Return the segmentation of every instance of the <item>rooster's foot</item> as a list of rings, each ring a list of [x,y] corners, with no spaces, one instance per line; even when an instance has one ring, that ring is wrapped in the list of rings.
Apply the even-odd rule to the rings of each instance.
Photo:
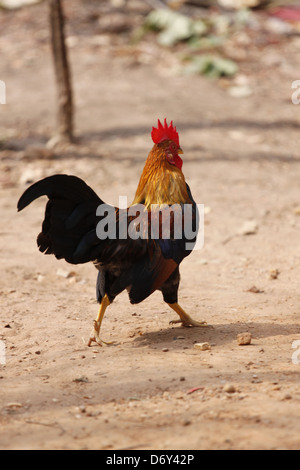
[[[116,343],[112,342],[107,342],[102,340],[99,335],[100,330],[100,326],[98,322],[96,320],[94,323],[94,329],[91,334],[88,344],[88,348],[89,347],[93,344],[91,343],[95,343],[102,347],[103,346],[112,345]]]
[[[184,326],[187,327],[191,326],[196,327],[204,327],[208,326],[206,322],[204,321],[197,321],[193,319],[176,303],[168,305],[177,313],[180,318],[181,319],[171,321],[170,324],[174,324],[181,323],[183,327]]]
[[[104,346],[116,344],[113,342],[106,342],[102,340],[101,339],[99,336],[94,335],[92,336],[91,336],[88,343],[88,347],[91,347],[93,343],[95,343],[101,347]]]
[[[170,325],[181,323],[183,327],[191,327],[189,326],[196,327],[206,327],[208,326],[207,322],[203,321],[196,321],[190,317],[187,319],[182,319],[174,320],[170,321]]]

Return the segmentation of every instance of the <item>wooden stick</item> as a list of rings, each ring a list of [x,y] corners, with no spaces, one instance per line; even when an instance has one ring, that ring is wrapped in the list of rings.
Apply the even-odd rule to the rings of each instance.
[[[65,24],[62,4],[61,0],[50,0],[50,17],[51,39],[52,48],[58,95],[58,112],[57,135],[58,141],[64,141],[71,142],[73,139],[73,102],[71,80],[71,74],[68,60],[68,56],[65,41]]]

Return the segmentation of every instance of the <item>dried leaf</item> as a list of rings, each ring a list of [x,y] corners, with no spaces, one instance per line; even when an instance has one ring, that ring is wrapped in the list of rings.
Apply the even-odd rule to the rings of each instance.
[[[252,286],[251,288],[247,290],[247,292],[256,293],[256,294],[259,293],[264,293],[264,291],[259,289],[255,286]]]

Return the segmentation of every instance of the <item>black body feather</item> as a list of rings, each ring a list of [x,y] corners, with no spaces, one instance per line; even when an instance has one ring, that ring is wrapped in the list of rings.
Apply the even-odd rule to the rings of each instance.
[[[99,271],[97,281],[97,299],[99,303],[106,293],[111,301],[123,290],[127,288],[131,303],[139,303],[158,289],[162,291],[165,301],[169,303],[176,303],[179,283],[179,264],[190,252],[185,249],[185,240],[120,239],[110,239],[100,240],[97,235],[96,230],[97,225],[101,219],[96,213],[98,206],[104,203],[90,187],[80,179],[74,176],[62,175],[55,175],[37,182],[25,191],[18,203],[18,211],[22,210],[37,198],[46,195],[49,200],[47,204],[41,232],[38,236],[37,241],[40,251],[46,254],[53,254],[59,259],[63,259],[72,264],[79,264],[92,261]],[[115,211],[116,219],[118,226],[120,214],[119,209],[110,207]],[[196,206],[193,202],[193,217],[196,213]],[[128,223],[133,220],[129,218]]]

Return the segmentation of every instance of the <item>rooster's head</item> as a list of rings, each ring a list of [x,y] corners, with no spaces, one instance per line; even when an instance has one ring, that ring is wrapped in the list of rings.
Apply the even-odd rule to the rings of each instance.
[[[164,150],[165,156],[167,160],[170,164],[175,166],[181,170],[183,164],[182,160],[179,156],[179,154],[184,154],[179,144],[179,136],[175,126],[174,128],[172,120],[169,127],[165,118],[163,126],[158,119],[158,127],[154,128],[153,126],[151,135],[154,143]]]

